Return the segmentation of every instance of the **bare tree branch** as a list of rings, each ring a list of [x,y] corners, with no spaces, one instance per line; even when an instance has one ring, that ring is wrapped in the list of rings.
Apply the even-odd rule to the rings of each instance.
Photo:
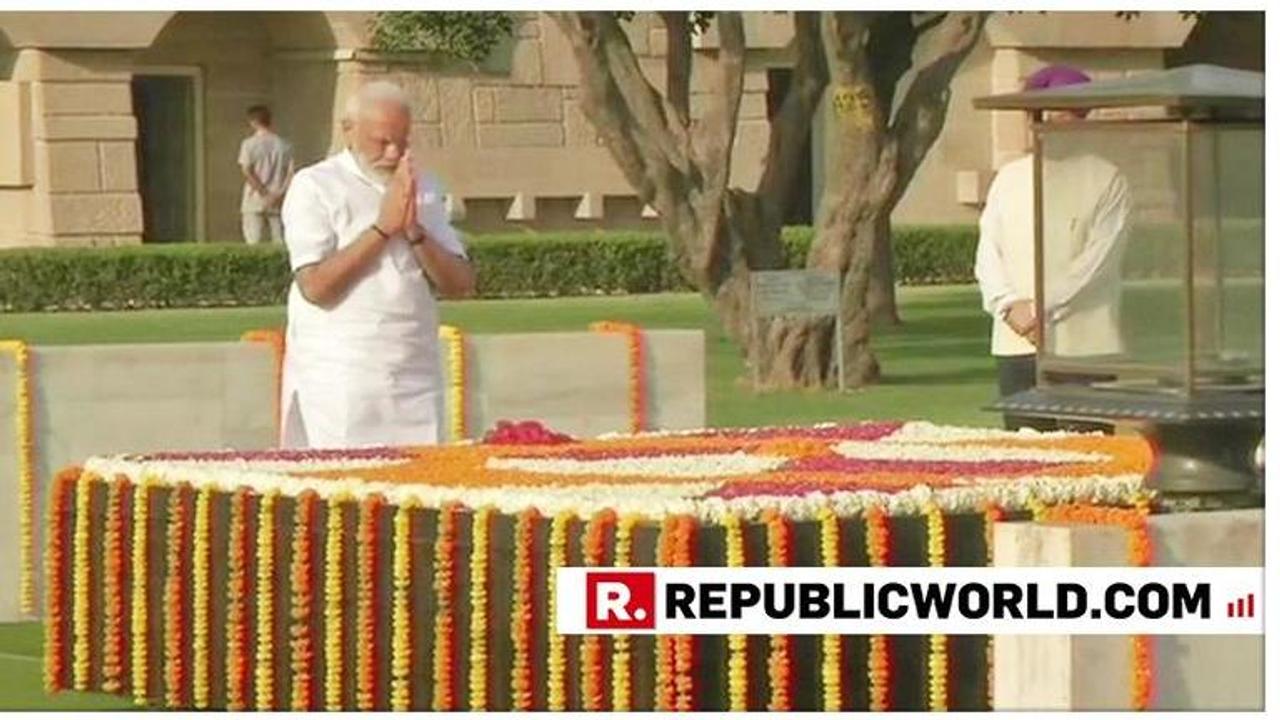
[[[666,27],[667,43],[667,100],[672,105],[677,120],[683,127],[688,127],[690,120],[690,90],[692,70],[692,26],[688,13],[681,11],[667,11],[660,14]]]
[[[829,79],[828,67],[823,53],[818,12],[796,12],[793,16],[795,31],[795,68],[787,95],[771,123],[769,146],[757,188],[761,209],[761,219],[767,228],[780,227],[792,191],[804,164],[802,155],[806,149],[805,140],[811,130],[813,117]]]
[[[720,87],[712,96],[712,104],[701,123],[702,168],[707,176],[708,187],[727,186],[731,152],[737,129],[737,123],[744,83],[746,47],[742,16],[740,12],[722,12],[717,14],[717,22],[720,38],[720,47],[717,60],[717,65]]]

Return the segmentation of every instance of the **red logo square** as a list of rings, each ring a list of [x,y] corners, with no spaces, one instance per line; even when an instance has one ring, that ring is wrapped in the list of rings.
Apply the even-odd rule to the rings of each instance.
[[[651,630],[655,628],[656,612],[656,582],[653,572],[589,572],[586,576],[586,627],[591,630]]]

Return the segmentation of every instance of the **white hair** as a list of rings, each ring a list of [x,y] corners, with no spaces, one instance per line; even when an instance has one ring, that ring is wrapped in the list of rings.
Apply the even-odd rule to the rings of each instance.
[[[348,97],[345,108],[344,120],[353,121],[358,117],[360,113],[376,104],[387,103],[394,103],[408,112],[412,112],[408,95],[400,86],[392,82],[383,80],[376,80],[363,85]]]

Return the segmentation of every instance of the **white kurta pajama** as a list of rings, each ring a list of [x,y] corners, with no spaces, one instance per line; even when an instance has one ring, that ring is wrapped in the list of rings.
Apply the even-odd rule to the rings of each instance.
[[[436,299],[413,250],[402,237],[393,237],[374,264],[335,305],[326,309],[306,301],[295,282],[289,291],[285,357],[283,370],[281,446],[288,448],[347,448],[378,445],[434,444],[440,441],[442,386],[437,344],[438,322]],[[281,211],[292,270],[320,261],[353,242],[376,222],[385,189],[362,172],[349,150],[296,173]],[[457,232],[447,222],[440,183],[431,175],[421,175],[418,181],[418,223],[449,252],[465,257],[465,249]]]

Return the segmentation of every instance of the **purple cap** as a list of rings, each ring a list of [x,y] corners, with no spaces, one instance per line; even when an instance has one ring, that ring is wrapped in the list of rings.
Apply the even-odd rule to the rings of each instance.
[[[1024,90],[1035,90],[1087,83],[1091,81],[1090,77],[1082,71],[1074,67],[1063,65],[1052,65],[1040,69],[1030,76],[1024,83]]]

